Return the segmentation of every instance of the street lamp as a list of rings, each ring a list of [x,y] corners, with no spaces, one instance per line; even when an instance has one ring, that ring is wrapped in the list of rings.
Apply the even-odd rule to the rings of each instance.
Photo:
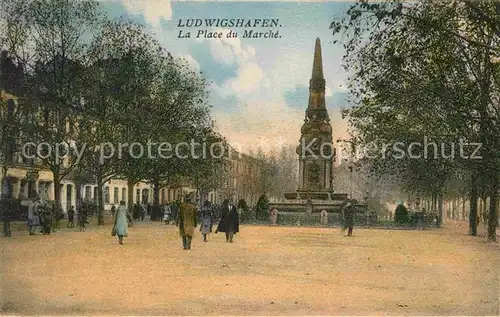
[[[353,166],[348,166],[349,171],[350,171],[349,175],[350,191],[350,199],[352,199],[353,193],[353,185],[352,187],[353,179]]]

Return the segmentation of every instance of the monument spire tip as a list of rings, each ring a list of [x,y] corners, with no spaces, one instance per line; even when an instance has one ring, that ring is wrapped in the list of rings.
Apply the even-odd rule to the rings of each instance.
[[[316,40],[315,45],[314,57],[312,75],[312,79],[317,78],[323,79],[322,57],[321,50],[321,44],[319,36]]]

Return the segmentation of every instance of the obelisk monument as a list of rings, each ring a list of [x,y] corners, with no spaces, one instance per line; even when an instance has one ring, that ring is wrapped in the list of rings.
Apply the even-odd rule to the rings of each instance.
[[[311,80],[309,84],[309,99],[304,121],[301,130],[301,136],[299,145],[296,150],[299,157],[299,187],[297,191],[300,199],[330,199],[330,193],[334,192],[331,187],[332,179],[332,165],[334,161],[335,151],[332,145],[332,129],[325,102],[325,80],[323,74],[321,47],[320,39],[316,38]]]

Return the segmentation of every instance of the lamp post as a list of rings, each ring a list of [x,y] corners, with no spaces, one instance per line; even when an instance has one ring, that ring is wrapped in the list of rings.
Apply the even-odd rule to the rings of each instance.
[[[350,173],[349,174],[350,193],[350,199],[352,199],[353,193],[353,187],[352,185],[353,181],[352,177],[353,173],[353,167],[352,165],[348,167]]]

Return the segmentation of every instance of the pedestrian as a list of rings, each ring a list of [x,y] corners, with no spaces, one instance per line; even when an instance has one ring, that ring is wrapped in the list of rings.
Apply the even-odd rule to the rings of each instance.
[[[53,207],[49,202],[45,201],[41,201],[38,207],[38,211],[41,217],[42,227],[42,233],[45,235],[50,235],[52,227],[53,219]]]
[[[133,209],[133,217],[134,221],[138,221],[140,218],[140,210],[139,203],[138,201],[134,204]]]
[[[178,219],[179,205],[180,205],[178,200],[174,202],[170,205],[171,212],[171,216],[175,221],[171,222],[173,223],[171,224],[178,225],[177,221]]]
[[[117,235],[119,240],[118,239],[119,244],[123,245],[123,238],[128,236],[128,227],[130,221],[130,226],[133,226],[132,218],[128,211],[127,207],[125,205],[125,201],[121,200],[114,219],[114,226],[112,230],[112,236]]]
[[[172,215],[171,208],[169,204],[168,204],[164,206],[164,213],[163,220],[167,226],[168,223],[169,224],[172,219]]]
[[[221,218],[218,226],[215,233],[221,232],[225,232],[226,238],[226,242],[234,243],[233,242],[234,233],[235,234],[239,232],[239,219],[237,210],[233,203],[232,199],[225,199],[222,206]]]
[[[164,218],[165,208],[164,210],[164,205],[162,205],[158,207],[159,209],[158,221],[162,221]]]
[[[70,228],[74,228],[74,219],[75,211],[74,206],[71,206],[69,210],[68,211],[68,222],[67,227]]]
[[[39,203],[38,200],[33,200],[29,202],[28,211],[28,219],[29,235],[33,235],[36,233],[36,229],[40,226],[41,222],[38,211],[38,207]]]
[[[192,203],[192,199],[189,195],[185,198],[185,202],[180,206],[180,210],[178,216],[179,233],[182,238],[183,246],[183,250],[191,250],[191,244],[192,238],[194,234],[194,230],[197,226],[196,217],[196,206]]]
[[[115,205],[112,205],[111,210],[112,217],[114,218],[116,213],[116,209]]]
[[[209,201],[205,201],[200,213],[201,223],[200,230],[202,234],[204,243],[205,242],[207,242],[207,235],[211,233],[212,231],[213,218],[214,218],[213,208],[210,202]]]
[[[88,211],[89,205],[87,204],[82,204],[79,209],[78,212],[78,227],[79,231],[85,231],[86,224],[88,224]]]
[[[347,200],[344,206],[341,211],[341,215],[343,222],[342,234],[344,233],[347,228],[348,230],[348,236],[352,236],[354,223],[355,210],[353,205],[351,201]]]

